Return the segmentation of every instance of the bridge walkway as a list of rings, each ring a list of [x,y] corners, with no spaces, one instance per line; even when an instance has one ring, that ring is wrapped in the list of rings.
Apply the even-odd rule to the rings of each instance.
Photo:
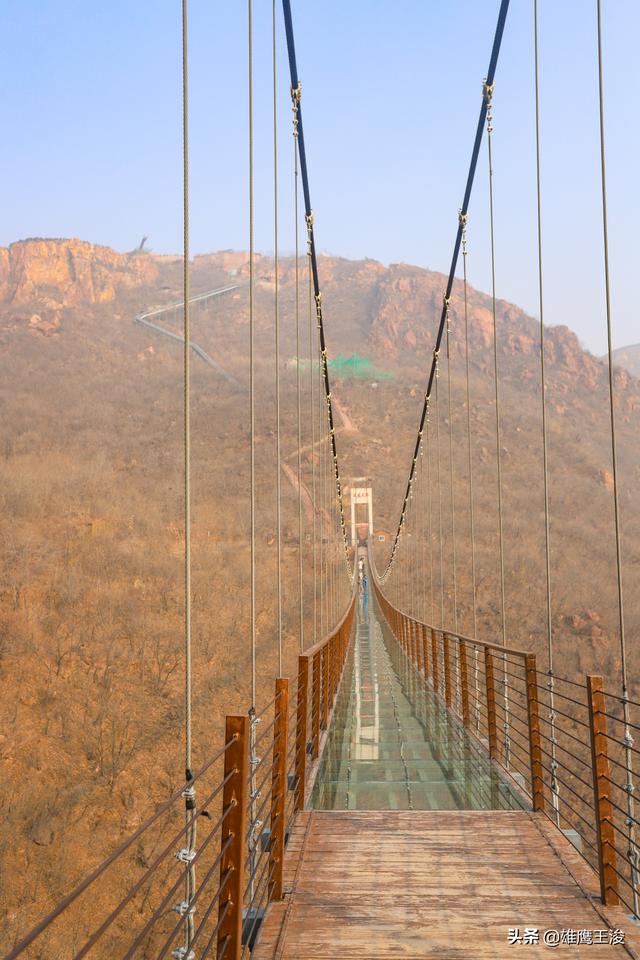
[[[300,815],[290,842],[284,901],[271,905],[251,960],[436,960],[506,960],[521,950],[526,957],[548,956],[550,948],[541,944],[508,945],[510,928],[537,928],[541,939],[547,930],[598,931],[606,931],[607,943],[557,946],[559,956],[610,960],[637,955],[625,946],[609,944],[609,928],[618,924],[627,929],[630,923],[619,908],[607,908],[607,918],[598,902],[596,880],[570,845],[542,815],[523,811],[313,811]]]
[[[404,960],[509,958],[519,948],[532,958],[550,951],[542,942],[545,931],[589,931],[591,940],[606,937],[607,943],[566,944],[555,948],[560,955],[595,959],[637,956],[627,946],[610,943],[610,930],[618,924],[628,930],[629,921],[620,908],[604,908],[599,904],[596,878],[562,834],[542,815],[527,811],[517,791],[493,769],[487,757],[424,684],[414,683],[413,669],[393,639],[372,598],[360,603],[354,643],[311,795],[308,809],[298,816],[286,850],[283,901],[270,904],[251,960]],[[509,945],[509,930],[537,928],[541,943]]]

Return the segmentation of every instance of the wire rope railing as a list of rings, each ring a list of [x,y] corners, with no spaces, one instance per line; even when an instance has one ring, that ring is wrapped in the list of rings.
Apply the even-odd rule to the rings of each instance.
[[[628,699],[604,692],[602,677],[587,675],[585,683],[556,677],[552,692],[542,680],[547,675],[537,669],[536,656],[532,652],[477,640],[418,620],[388,601],[373,573],[372,582],[376,600],[391,633],[423,687],[428,687],[465,731],[484,749],[503,777],[516,786],[522,799],[534,812],[547,816],[564,834],[599,876],[601,899],[606,905],[625,904],[637,918],[633,905],[639,894],[637,879],[639,856],[635,838],[638,822],[629,809],[629,798],[634,796],[634,782],[628,753],[635,751],[631,730],[640,729],[640,716],[630,718]],[[617,724],[625,731],[621,737],[616,735]],[[507,693],[504,672],[509,676]],[[561,689],[566,682],[571,693]]]

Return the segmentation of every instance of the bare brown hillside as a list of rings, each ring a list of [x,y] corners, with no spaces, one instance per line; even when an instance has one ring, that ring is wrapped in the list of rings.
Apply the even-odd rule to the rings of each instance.
[[[0,339],[2,435],[0,450],[0,710],[0,759],[4,789],[0,797],[2,873],[15,879],[4,888],[0,927],[10,943],[182,779],[182,360],[180,346],[132,322],[139,311],[180,301],[181,264],[179,258],[120,253],[80,241],[32,240],[0,250]],[[330,355],[359,353],[392,379],[338,378],[334,380],[342,477],[369,475],[373,483],[376,527],[395,530],[418,420],[444,283],[441,275],[414,267],[323,258],[320,265]],[[570,677],[596,667],[615,686],[618,663],[610,461],[605,365],[582,350],[568,327],[548,330],[550,471],[553,613],[559,671]],[[222,716],[248,705],[248,405],[246,388],[235,388],[193,357],[194,708],[195,754],[200,761],[220,742]],[[511,304],[499,303],[508,631],[513,642],[545,651],[539,365],[536,322]],[[273,357],[273,262],[259,259],[257,287],[257,440],[260,700],[267,702],[275,669],[275,409]],[[477,517],[479,628],[483,638],[495,634],[499,623],[494,421],[490,300],[471,290],[472,425]],[[285,670],[291,674],[298,650],[296,438],[294,295],[294,263],[282,263],[284,504]],[[617,379],[627,618],[634,676],[639,667],[640,565],[638,509],[640,382],[619,369]],[[471,630],[461,289],[454,290],[451,353],[459,626]],[[194,309],[192,338],[244,386],[248,383],[248,300],[245,288]],[[247,277],[246,254],[228,252],[195,258],[193,293]],[[452,616],[450,512],[448,486],[444,486],[445,600]],[[306,489],[322,466],[305,417],[303,465]],[[448,426],[441,400],[442,480],[449,482]],[[305,542],[306,604],[311,611],[311,551]],[[305,296],[301,313],[304,350],[308,350],[309,316]],[[427,614],[440,585],[434,568],[434,596],[425,569]],[[180,330],[178,313],[161,318],[167,329]],[[304,409],[310,409],[306,367]],[[389,541],[378,544],[382,565]]]

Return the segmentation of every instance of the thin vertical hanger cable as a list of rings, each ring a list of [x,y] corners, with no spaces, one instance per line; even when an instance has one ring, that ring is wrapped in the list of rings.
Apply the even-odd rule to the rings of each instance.
[[[435,603],[433,567],[433,539],[432,516],[432,488],[431,465],[431,445],[429,441],[429,426],[430,422],[429,407],[427,407],[427,414],[425,422],[425,427],[427,443],[427,473],[428,527],[429,557],[430,604],[431,606],[431,623],[434,627],[436,620],[435,613]]]
[[[440,587],[440,629],[444,630],[444,563],[443,540],[442,505],[441,466],[440,425],[439,388],[438,390],[439,376],[439,364],[436,357],[435,394],[436,445],[436,466],[437,474],[436,479],[438,491],[438,523]]]
[[[294,176],[294,221],[295,265],[295,328],[296,350],[296,385],[297,407],[297,475],[298,497],[298,554],[299,576],[299,651],[303,653],[305,646],[304,623],[304,575],[303,550],[302,468],[301,442],[302,436],[302,409],[300,314],[299,244],[299,191],[298,182],[299,178],[298,157],[298,112],[299,98],[293,94],[292,99],[293,123]]]
[[[275,336],[275,381],[276,403],[276,459],[277,463],[276,480],[276,541],[277,563],[277,638],[278,676],[282,676],[283,629],[282,614],[282,532],[281,505],[281,481],[280,390],[280,323],[279,300],[279,260],[278,177],[277,112],[277,51],[276,28],[276,0],[272,0],[272,55],[273,77],[273,154],[274,176],[274,269],[275,279],[274,302]]]
[[[494,367],[496,448],[499,545],[500,594],[501,606],[501,645],[506,648],[506,622],[504,556],[502,484],[501,445],[501,429],[497,338],[497,310],[495,272],[495,245],[492,142],[492,107],[493,85],[485,82],[483,89],[487,105],[486,119],[487,127],[490,239],[492,294],[492,320]],[[505,738],[505,759],[508,767],[510,759],[510,736],[508,678],[505,655],[503,655],[504,722],[503,727]]]
[[[256,700],[256,567],[255,468],[255,385],[254,352],[254,174],[253,143],[253,43],[252,0],[248,0],[248,121],[249,161],[249,362],[250,384],[249,408],[250,430],[250,551],[251,633],[251,705],[255,710]]]
[[[470,365],[468,307],[468,249],[467,230],[468,214],[460,212],[459,217],[462,230],[463,278],[464,310],[465,363],[467,432],[468,481],[469,498],[469,521],[471,572],[473,639],[477,641],[477,593],[476,570],[474,496],[472,443],[471,412]],[[479,673],[480,669],[478,647],[474,643],[474,714],[477,734],[480,728],[479,685]]]
[[[628,681],[625,624],[619,496],[619,481],[615,408],[614,369],[612,335],[611,295],[609,256],[608,221],[606,174],[602,24],[601,0],[597,0],[598,91],[599,102],[600,165],[603,241],[603,258],[605,290],[610,428],[612,461],[617,593],[620,643],[621,672],[621,696],[623,708],[625,756],[628,778],[625,788],[627,799],[627,834],[629,846],[628,854],[631,863],[633,903],[634,915],[639,916],[638,878],[639,856],[635,836],[634,774],[632,749],[633,739],[629,722]]]
[[[463,272],[464,316],[465,358],[465,377],[467,428],[467,448],[468,470],[470,550],[471,570],[473,638],[477,640],[477,619],[475,529],[472,442],[471,415],[470,366],[468,304],[468,267],[467,214],[460,213],[463,230],[462,237]]]
[[[249,192],[249,379],[250,383],[249,398],[250,465],[250,560],[251,670],[250,674],[251,690],[251,704],[248,712],[250,724],[249,736],[250,816],[251,829],[248,841],[249,857],[250,891],[253,898],[257,864],[255,827],[256,821],[256,789],[255,778],[258,761],[255,751],[257,717],[256,710],[257,657],[256,602],[256,481],[255,458],[255,339],[254,316],[254,155],[253,132],[253,33],[252,0],[247,0],[248,18],[247,22],[248,42],[248,138],[249,154],[248,158]]]
[[[551,736],[551,793],[556,823],[560,827],[559,792],[559,785],[556,774],[557,768],[557,745],[555,733],[554,672],[554,658],[552,620],[551,567],[550,554],[550,523],[548,477],[548,443],[546,397],[546,373],[545,350],[542,224],[541,203],[541,162],[540,139],[538,17],[538,0],[534,0],[534,64],[535,110],[537,224],[538,291],[540,320],[539,327],[541,394],[541,412],[543,465],[546,603],[546,619],[548,662],[549,718]]]
[[[495,274],[495,250],[492,139],[492,102],[493,86],[489,87],[485,84],[484,90],[487,101],[487,132],[490,240],[492,296],[492,320],[494,371],[494,390],[495,412],[496,447],[499,555],[502,645],[506,647],[506,625],[504,559],[502,492],[501,437],[497,336],[497,308]]]
[[[451,377],[450,340],[451,312],[449,298],[446,305],[446,349],[447,371],[447,390],[449,447],[450,489],[451,530],[452,542],[452,563],[453,615],[454,631],[458,633],[457,586],[456,547],[455,504],[453,455],[452,393]]]
[[[318,527],[318,560],[320,603],[319,608],[320,638],[325,636],[326,619],[327,587],[325,573],[324,522],[324,497],[325,493],[324,480],[324,440],[320,382],[318,388],[316,392],[317,404],[317,411],[313,412],[318,418],[318,430],[317,434],[318,440]],[[318,349],[318,376],[320,376],[320,362]],[[313,364],[314,368],[316,362],[314,358]],[[310,322],[312,318],[310,309]]]
[[[424,439],[422,436],[420,446],[420,468],[419,472],[420,480],[420,501],[421,529],[421,618],[426,624],[427,618],[426,593],[426,553],[427,545],[426,541],[427,535],[426,502],[425,480],[424,457]]]
[[[183,793],[185,800],[185,815],[188,826],[186,851],[189,865],[185,878],[185,900],[184,905],[185,927],[185,955],[189,954],[194,933],[193,910],[191,904],[196,888],[195,867],[190,863],[194,859],[196,842],[195,789],[190,783],[193,778],[192,771],[192,645],[191,641],[192,607],[191,563],[191,355],[189,298],[190,294],[190,272],[189,175],[189,105],[188,82],[188,17],[187,0],[182,0],[182,117],[183,161],[183,338],[184,468],[184,515],[185,537],[184,560],[184,638],[185,660],[185,769],[187,786]]]
[[[308,269],[309,273],[308,288],[308,338],[309,360],[309,391],[311,442],[311,453],[310,457],[311,465],[312,531],[312,560],[313,582],[313,644],[318,641],[318,606],[317,602],[318,586],[318,578],[317,555],[318,550],[317,537],[317,498],[315,460],[315,420],[314,397],[314,364],[313,331],[312,286],[309,246],[308,247]]]

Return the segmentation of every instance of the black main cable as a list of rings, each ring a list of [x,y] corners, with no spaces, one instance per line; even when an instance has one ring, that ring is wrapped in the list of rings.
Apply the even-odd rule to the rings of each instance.
[[[345,551],[345,558],[348,565],[347,541],[341,483],[336,444],[323,319],[322,306],[313,223],[313,214],[311,204],[301,104],[301,89],[298,75],[290,0],[282,0],[291,83],[291,93],[297,113],[297,144],[299,157],[305,208],[305,218],[307,226],[308,252],[310,260],[321,356],[321,369],[325,392],[335,479],[339,506],[341,527]]]
[[[402,526],[415,473],[420,444],[426,420],[429,401],[436,373],[438,357],[446,324],[448,303],[453,285],[461,244],[463,231],[466,220],[485,124],[488,105],[498,60],[510,0],[501,0],[487,76],[484,82],[482,100],[462,205],[459,214],[459,221],[454,246],[453,253],[433,355],[419,426],[400,517],[391,552],[383,577],[386,577],[396,552],[399,536]],[[288,6],[288,0],[283,0],[284,5]]]

